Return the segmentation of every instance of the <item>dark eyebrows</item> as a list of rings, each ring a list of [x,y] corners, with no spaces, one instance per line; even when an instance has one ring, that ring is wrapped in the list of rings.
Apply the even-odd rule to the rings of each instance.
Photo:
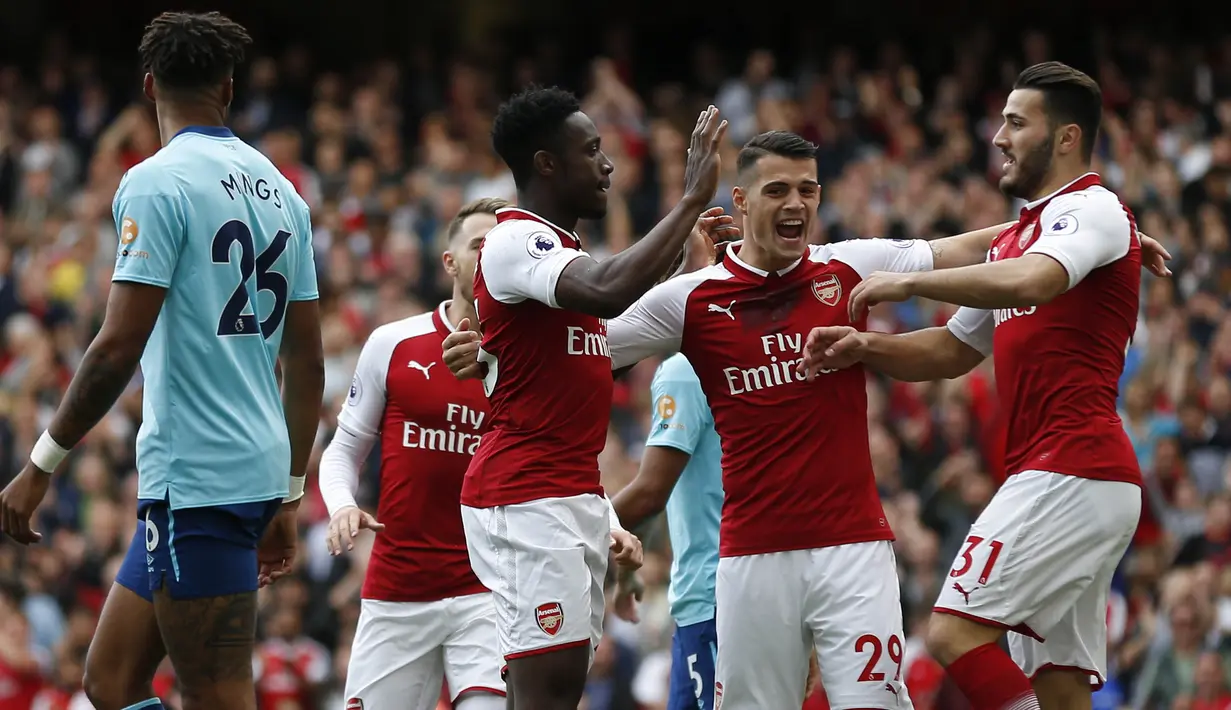
[[[779,180],[769,182],[762,186],[762,191],[768,190],[772,188],[776,189],[789,187],[789,183]],[[808,179],[800,182],[799,185],[801,189],[810,187],[815,188],[819,188],[819,181]]]

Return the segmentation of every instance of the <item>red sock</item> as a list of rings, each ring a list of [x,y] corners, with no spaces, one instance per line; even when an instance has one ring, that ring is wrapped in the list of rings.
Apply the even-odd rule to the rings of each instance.
[[[946,671],[972,705],[973,710],[1039,710],[1040,706],[1029,679],[1007,654],[995,644],[988,644],[969,651],[947,667]]]

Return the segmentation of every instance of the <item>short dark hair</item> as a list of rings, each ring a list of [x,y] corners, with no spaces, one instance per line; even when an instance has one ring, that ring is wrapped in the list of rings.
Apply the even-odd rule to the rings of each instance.
[[[1014,89],[1033,89],[1042,92],[1047,116],[1052,125],[1074,123],[1082,130],[1082,155],[1087,162],[1091,159],[1102,115],[1102,94],[1098,83],[1088,75],[1061,62],[1049,61],[1030,66],[1020,73],[1014,85]]]
[[[533,169],[533,156],[537,151],[551,147],[558,131],[568,117],[581,110],[579,99],[572,93],[558,87],[545,88],[538,86],[530,86],[501,105],[493,122],[492,133],[493,148],[510,170],[518,187],[523,187],[531,176]]]
[[[147,26],[138,49],[143,67],[152,74],[159,84],[171,89],[190,91],[209,88],[219,84],[232,76],[235,67],[243,61],[246,49],[252,41],[245,28],[218,12],[199,13],[179,12],[163,12]]]
[[[450,222],[446,234],[449,241],[455,238],[466,219],[477,214],[484,214],[495,215],[497,210],[509,207],[511,203],[503,198],[493,197],[475,199],[462,207]]]
[[[744,171],[753,166],[762,158],[768,155],[775,155],[795,159],[816,159],[817,146],[796,133],[777,130],[762,133],[755,136],[742,147],[737,157],[737,175],[743,175]]]

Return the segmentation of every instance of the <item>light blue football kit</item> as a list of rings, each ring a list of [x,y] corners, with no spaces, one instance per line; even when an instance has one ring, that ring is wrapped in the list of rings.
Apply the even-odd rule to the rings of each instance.
[[[670,447],[691,455],[668,501],[666,511],[673,556],[668,599],[676,630],[673,638],[672,665],[668,710],[694,709],[712,710],[716,652],[715,591],[720,521],[723,498],[721,474],[721,447],[710,410],[696,374],[685,357],[678,354],[661,363],[650,384],[655,411],[646,446]]]
[[[290,444],[275,370],[288,302],[318,299],[309,208],[267,158],[222,127],[190,127],[178,133],[163,149],[124,175],[112,208],[120,238],[113,281],[154,285],[167,289],[163,307],[140,362],[144,379],[143,420],[137,439],[138,494],[142,520],[129,553],[137,569],[126,559],[117,581],[146,597],[165,582],[175,596],[217,596],[256,588],[255,544],[289,490]]]

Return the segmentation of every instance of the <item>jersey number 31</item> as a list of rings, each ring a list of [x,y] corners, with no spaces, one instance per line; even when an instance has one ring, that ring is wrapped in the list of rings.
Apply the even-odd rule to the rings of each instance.
[[[253,236],[250,227],[237,219],[223,224],[212,241],[212,261],[216,264],[231,264],[231,244],[238,243],[241,248],[239,262],[241,279],[221,312],[217,329],[217,336],[261,335],[267,339],[277,330],[285,315],[289,286],[285,276],[271,268],[285,250],[291,234],[283,230],[278,231],[271,242],[259,256],[255,255]],[[257,325],[256,305],[250,301],[247,285],[255,270],[257,293],[264,291],[272,293],[275,300],[269,315]],[[250,308],[251,313],[244,313],[245,308]]]

